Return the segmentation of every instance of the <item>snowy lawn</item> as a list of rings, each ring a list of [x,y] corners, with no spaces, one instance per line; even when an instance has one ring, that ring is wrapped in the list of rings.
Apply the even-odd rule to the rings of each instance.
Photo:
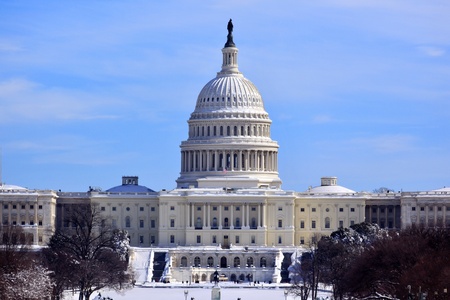
[[[115,300],[129,300],[152,299],[162,299],[169,300],[176,299],[185,300],[184,290],[188,291],[187,300],[194,298],[194,300],[210,300],[212,284],[199,284],[188,286],[180,284],[153,284],[143,287],[136,287],[123,293],[105,290],[100,292],[103,297],[109,297]],[[235,300],[239,298],[242,300],[251,300],[255,299],[260,300],[285,300],[284,289],[290,286],[281,284],[277,285],[273,284],[269,287],[265,285],[261,286],[251,287],[247,284],[221,283],[221,300]],[[78,294],[72,295],[71,293],[66,295],[65,300],[78,300]],[[329,291],[321,291],[318,296],[325,299],[331,295]],[[288,295],[287,300],[294,300],[294,296]],[[92,300],[99,294],[95,293],[91,296]]]

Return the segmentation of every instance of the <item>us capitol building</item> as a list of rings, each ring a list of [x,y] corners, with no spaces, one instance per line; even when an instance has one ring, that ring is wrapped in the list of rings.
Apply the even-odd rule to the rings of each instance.
[[[111,220],[113,226],[127,230],[133,247],[131,262],[137,272],[137,283],[165,280],[173,282],[209,282],[216,268],[225,280],[247,280],[279,282],[286,278],[285,270],[295,249],[320,235],[327,235],[339,228],[366,221],[379,224],[381,228],[396,229],[405,228],[413,224],[450,227],[450,187],[431,191],[371,193],[354,191],[338,185],[337,177],[322,177],[319,185],[302,192],[282,190],[278,169],[278,143],[271,138],[271,122],[258,89],[238,70],[238,49],[233,40],[233,26],[230,19],[226,44],[222,50],[223,58],[221,70],[199,93],[195,108],[188,121],[188,138],[181,142],[180,174],[176,188],[157,192],[138,183],[138,176],[123,176],[121,184],[104,191],[90,188],[88,192],[61,192],[50,190],[32,190],[12,185],[0,184],[0,223],[22,226],[34,245],[45,245],[56,228],[68,227],[65,217],[73,207],[82,203],[96,203],[104,216]]]

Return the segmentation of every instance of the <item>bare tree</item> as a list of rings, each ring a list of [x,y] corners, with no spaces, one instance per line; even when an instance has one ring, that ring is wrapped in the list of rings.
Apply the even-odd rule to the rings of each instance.
[[[132,278],[132,273],[128,267],[127,256],[127,236],[122,232],[111,228],[108,223],[101,215],[97,206],[88,204],[75,207],[65,220],[69,226],[56,231],[50,240],[45,254],[48,263],[54,274],[54,278],[56,283],[55,294],[59,296],[64,289],[69,288],[79,291],[79,300],[88,299],[93,292],[106,287],[119,290],[131,286]]]
[[[24,233],[21,226],[11,225],[0,226],[0,299],[27,299],[31,300],[38,299],[47,299],[51,296],[52,283],[48,275],[48,270],[41,265],[40,255],[38,251],[33,251],[29,246],[31,241],[29,236]]]

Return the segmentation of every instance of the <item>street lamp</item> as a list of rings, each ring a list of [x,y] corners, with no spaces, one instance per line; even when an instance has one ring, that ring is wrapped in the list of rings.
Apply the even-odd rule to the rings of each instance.
[[[287,300],[288,293],[288,289],[287,291],[285,288],[284,293],[285,300]]]
[[[187,300],[188,292],[188,290],[184,290],[185,300]]]

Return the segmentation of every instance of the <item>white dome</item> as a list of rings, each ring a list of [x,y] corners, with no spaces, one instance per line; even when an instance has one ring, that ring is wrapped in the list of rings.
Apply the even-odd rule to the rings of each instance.
[[[220,75],[208,82],[201,91],[198,97],[194,114],[199,113],[228,110],[261,113],[267,116],[261,96],[258,90],[254,84],[243,76],[239,74],[235,75],[221,76]]]
[[[11,191],[24,190],[28,190],[25,188],[20,186],[4,184],[0,184],[0,190],[7,191]]]
[[[321,180],[321,186],[318,186],[313,188],[309,188],[307,192],[309,193],[318,194],[344,194],[355,193],[355,191],[349,189],[341,186],[337,185],[337,177],[331,176],[333,177],[322,177]]]

